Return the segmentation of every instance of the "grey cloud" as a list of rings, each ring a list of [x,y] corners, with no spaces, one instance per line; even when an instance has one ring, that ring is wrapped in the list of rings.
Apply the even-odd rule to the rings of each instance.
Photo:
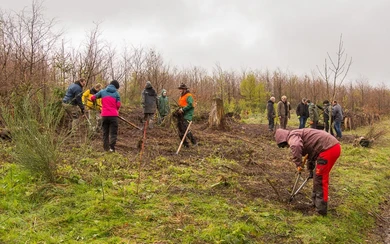
[[[102,21],[101,28],[107,39],[121,43],[125,40],[130,43],[147,45],[158,48],[166,59],[179,66],[198,65],[208,68],[213,67],[218,62],[224,67],[238,70],[243,67],[260,68],[280,68],[301,75],[316,70],[317,65],[321,66],[328,51],[332,56],[337,50],[339,37],[342,33],[346,51],[353,58],[354,62],[348,78],[353,79],[364,76],[375,82],[389,81],[390,77],[388,66],[390,35],[386,27],[389,21],[390,1],[384,0],[367,1],[359,0],[352,1],[338,0],[319,1],[305,0],[240,0],[171,0],[163,1],[157,0],[133,1],[115,0],[104,2],[72,0],[64,1],[53,0],[45,2],[46,12],[51,17],[56,17],[69,31],[71,38],[93,27],[93,21]],[[7,1],[2,7],[17,10],[22,6],[27,6],[32,3],[27,0]]]

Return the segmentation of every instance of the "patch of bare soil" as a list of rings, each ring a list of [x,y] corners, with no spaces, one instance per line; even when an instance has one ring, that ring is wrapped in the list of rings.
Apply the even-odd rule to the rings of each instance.
[[[239,174],[238,182],[248,200],[257,198],[284,203],[288,203],[296,175],[295,168],[291,163],[289,149],[281,149],[276,146],[273,133],[268,130],[268,125],[250,124],[243,124],[233,119],[228,120],[228,130],[215,130],[208,128],[207,120],[194,121],[191,127],[191,131],[198,141],[198,145],[187,148],[182,147],[178,155],[176,153],[180,143],[174,118],[165,128],[156,125],[152,128],[147,128],[144,147],[143,160],[147,162],[161,156],[177,164],[186,164],[191,166],[192,162],[200,161],[205,158],[217,156],[221,158],[238,162],[238,167],[225,166],[227,171],[232,171]],[[135,159],[140,151],[140,143],[142,142],[143,132],[120,120],[116,150],[119,153]],[[310,210],[311,179],[288,207],[306,213]],[[139,110],[121,111],[121,116],[139,127],[143,128],[142,118],[144,114]],[[96,148],[103,150],[101,140],[95,140]]]
[[[169,117],[170,121],[163,127],[155,124],[153,128],[147,128],[144,144],[143,162],[150,162],[157,157],[164,157],[175,164],[192,166],[196,167],[195,163],[210,157],[217,157],[238,161],[238,167],[226,166],[226,170],[238,173],[238,181],[242,190],[239,197],[249,200],[261,198],[265,201],[285,204],[286,208],[301,212],[306,215],[314,213],[310,203],[312,180],[296,195],[292,202],[289,202],[291,192],[296,176],[295,168],[290,161],[290,149],[281,149],[276,146],[273,133],[268,130],[268,125],[248,124],[243,124],[233,119],[228,120],[228,130],[215,130],[208,128],[207,120],[194,121],[191,127],[191,131],[198,141],[198,145],[187,148],[182,147],[180,153],[176,155],[180,142],[175,121]],[[136,161],[139,156],[143,136],[143,132],[120,120],[116,149],[118,153]],[[144,128],[142,110],[138,109],[121,110],[121,116],[140,128]],[[389,244],[389,215],[380,217],[387,220],[378,222],[378,229],[371,234],[371,240],[377,240],[386,238]],[[101,135],[96,135],[93,146],[98,151],[103,151]],[[329,212],[335,212],[335,208],[343,202],[331,199]],[[344,143],[353,143],[356,137],[346,135],[340,140]],[[210,194],[223,194],[223,188],[211,189]],[[183,191],[172,186],[170,191]],[[216,181],[219,177],[223,181],[223,175],[216,175]],[[389,205],[384,205],[384,211],[389,210]],[[331,184],[329,192],[335,191]]]

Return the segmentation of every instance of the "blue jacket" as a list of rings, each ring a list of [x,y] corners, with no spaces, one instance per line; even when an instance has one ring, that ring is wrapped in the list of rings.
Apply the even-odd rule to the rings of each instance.
[[[65,103],[71,104],[75,106],[79,106],[82,111],[84,111],[84,105],[82,102],[82,95],[83,91],[82,90],[82,86],[78,83],[72,83],[68,88],[64,97],[62,101]]]
[[[102,105],[101,116],[106,117],[115,117],[119,115],[118,110],[120,108],[121,104],[120,100],[120,96],[116,89],[114,85],[111,84],[107,86],[107,88],[100,91],[96,94],[91,97],[91,100],[94,101],[97,99],[101,98],[102,100]]]

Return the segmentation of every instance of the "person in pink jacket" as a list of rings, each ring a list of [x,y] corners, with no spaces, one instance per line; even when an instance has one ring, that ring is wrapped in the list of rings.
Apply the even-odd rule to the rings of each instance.
[[[313,177],[313,170],[315,166],[315,172],[313,182],[312,203],[314,207],[316,207],[318,213],[322,215],[327,215],[329,179],[329,174],[333,166],[341,153],[341,147],[339,141],[333,136],[322,130],[307,128],[302,129],[296,129],[291,131],[282,129],[277,129],[275,135],[275,139],[279,147],[290,147],[292,155],[293,161],[296,165],[298,170],[301,171],[303,166],[302,163],[302,157],[308,153],[308,170],[310,170],[310,177]]]
[[[101,90],[90,98],[94,103],[97,99],[101,98],[102,106],[101,114],[102,118],[103,140],[103,146],[105,151],[115,152],[115,147],[117,138],[118,126],[118,119],[119,113],[118,111],[121,105],[119,92],[118,94],[117,90],[119,89],[119,84],[117,80],[113,80],[105,89]]]

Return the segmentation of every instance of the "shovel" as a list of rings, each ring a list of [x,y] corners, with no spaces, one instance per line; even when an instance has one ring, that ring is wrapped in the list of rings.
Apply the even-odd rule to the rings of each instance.
[[[192,121],[190,121],[188,126],[183,137],[179,146],[177,150],[176,155],[178,154],[181,148],[183,143],[186,138],[186,136],[192,123]]]

